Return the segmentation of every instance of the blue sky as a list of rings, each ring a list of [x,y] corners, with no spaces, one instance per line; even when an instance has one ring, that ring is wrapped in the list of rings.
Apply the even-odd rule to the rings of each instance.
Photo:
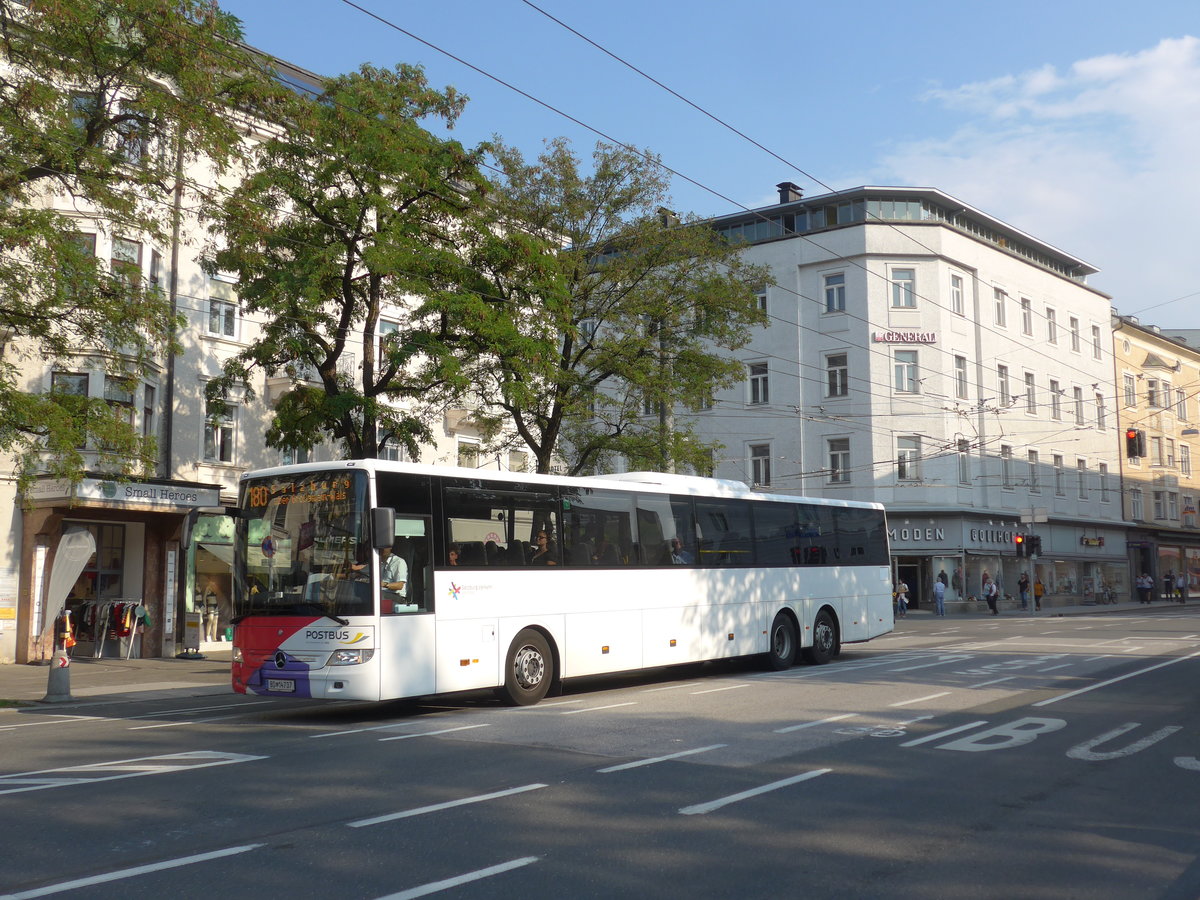
[[[454,135],[469,145],[498,135],[533,157],[548,138],[565,135],[585,157],[598,138],[595,133],[474,71],[467,62],[620,142],[651,150],[694,183],[675,179],[674,207],[707,216],[774,202],[776,182],[795,181],[808,195],[865,184],[934,186],[1100,268],[1089,283],[1113,296],[1118,311],[1167,328],[1200,328],[1200,251],[1196,241],[1200,181],[1200,3],[1171,0],[1119,5],[1073,0],[1012,0],[994,5],[932,0],[901,4],[867,1],[842,3],[609,0],[604,3],[524,0],[353,0],[375,19],[342,0],[220,0],[221,6],[243,21],[248,43],[320,74],[336,74],[372,64],[420,63],[435,86],[453,85],[471,98]],[[672,96],[541,13],[540,8],[742,132],[787,162],[783,162]],[[394,28],[392,24],[462,59],[458,62]]]

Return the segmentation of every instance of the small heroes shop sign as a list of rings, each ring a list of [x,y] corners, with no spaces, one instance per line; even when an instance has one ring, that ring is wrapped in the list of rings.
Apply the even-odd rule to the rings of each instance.
[[[220,506],[220,488],[216,486],[180,484],[161,484],[137,482],[124,482],[86,478],[73,486],[68,480],[42,479],[29,489],[28,498],[35,502],[71,500],[77,502],[88,502],[110,505],[148,506],[173,509],[186,509]]]

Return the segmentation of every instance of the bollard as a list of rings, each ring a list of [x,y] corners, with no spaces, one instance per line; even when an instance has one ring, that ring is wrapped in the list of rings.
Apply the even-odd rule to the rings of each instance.
[[[70,701],[74,699],[70,692],[70,659],[65,648],[57,648],[52,660],[48,675],[48,684],[46,696],[40,702],[49,703]]]

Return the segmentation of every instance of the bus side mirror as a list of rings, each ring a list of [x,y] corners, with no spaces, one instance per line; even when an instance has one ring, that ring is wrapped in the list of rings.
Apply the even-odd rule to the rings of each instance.
[[[395,510],[389,507],[372,508],[370,522],[372,547],[377,550],[392,547],[395,537]]]

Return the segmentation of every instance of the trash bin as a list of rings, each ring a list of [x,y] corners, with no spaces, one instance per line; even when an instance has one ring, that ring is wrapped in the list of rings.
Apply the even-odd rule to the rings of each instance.
[[[233,636],[233,628],[233,626],[226,627],[224,634],[224,640],[228,642],[232,642]]]

